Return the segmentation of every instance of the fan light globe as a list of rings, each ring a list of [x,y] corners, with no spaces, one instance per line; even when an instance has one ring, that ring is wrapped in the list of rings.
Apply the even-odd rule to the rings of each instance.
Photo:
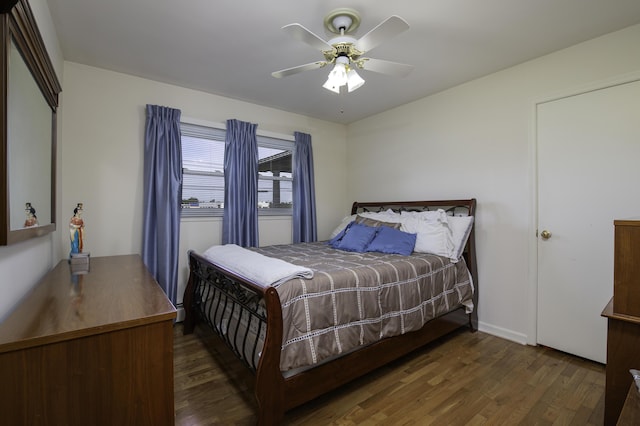
[[[333,69],[329,74],[328,78],[323,87],[336,93],[340,93],[340,87],[347,84],[347,74],[345,64],[341,63],[336,63]]]
[[[331,80],[335,85],[340,86],[347,84],[347,73],[345,64],[340,63],[336,63],[334,68],[331,72],[329,76],[329,80]]]
[[[340,86],[337,86],[335,85],[328,79],[323,86],[323,88],[324,88],[338,94],[340,93]]]
[[[352,68],[348,71],[347,76],[347,82],[348,92],[351,92],[357,89],[362,86],[365,82],[365,80],[359,76],[355,70],[355,69]]]

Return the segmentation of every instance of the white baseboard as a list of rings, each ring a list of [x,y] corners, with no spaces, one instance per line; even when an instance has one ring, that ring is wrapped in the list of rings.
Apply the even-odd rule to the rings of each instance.
[[[177,312],[176,322],[183,322],[185,317],[185,311],[183,306],[181,305],[176,306]]]
[[[500,327],[495,326],[481,322],[479,322],[478,327],[479,331],[512,341],[523,345],[527,345],[527,336],[524,334],[515,332],[511,330]]]

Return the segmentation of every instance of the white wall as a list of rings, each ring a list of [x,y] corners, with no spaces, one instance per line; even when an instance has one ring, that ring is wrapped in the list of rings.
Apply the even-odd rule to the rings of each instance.
[[[16,244],[11,246],[0,246],[0,306],[0,322],[6,316],[20,299],[37,283],[44,274],[56,264],[59,258],[58,245],[54,243],[58,238],[59,230],[52,234]],[[30,0],[29,3],[42,36],[47,50],[59,80],[62,81],[63,59],[46,0]],[[57,194],[60,195],[60,187],[58,178]]]
[[[84,202],[85,238],[85,249],[95,256],[141,253],[142,238],[143,155],[145,116],[145,104],[158,104],[180,109],[183,116],[201,121],[222,123],[231,118],[257,123],[260,130],[290,135],[297,130],[311,134],[314,153],[318,224],[319,236],[327,237],[336,223],[349,212],[350,202],[346,196],[346,126],[313,119],[303,116],[162,83],[65,61],[62,133],[59,143],[61,153],[63,222],[67,223],[77,202]],[[221,242],[221,219],[189,219],[183,221],[181,232],[180,285],[178,292],[181,298],[187,278],[186,253],[189,248],[202,251],[210,246]],[[291,242],[291,219],[270,217],[259,220],[261,245]],[[60,235],[59,242],[64,252],[69,246],[67,233]]]
[[[533,143],[534,102],[545,96],[640,70],[640,24],[485,77],[349,125],[348,130],[348,194],[350,199],[371,200],[464,198],[474,197],[478,198],[477,241],[480,296],[479,315],[481,329],[524,343],[536,332],[532,323],[530,269],[537,268],[530,260],[529,248],[535,232],[532,228],[534,201],[530,151]],[[594,188],[595,195],[605,188]]]

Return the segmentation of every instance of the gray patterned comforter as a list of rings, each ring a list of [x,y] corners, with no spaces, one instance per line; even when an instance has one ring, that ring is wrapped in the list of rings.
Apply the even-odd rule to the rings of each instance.
[[[259,253],[311,268],[314,272],[314,279],[292,279],[277,286],[283,313],[283,343],[280,370],[285,371],[298,367],[313,365],[385,338],[420,329],[428,321],[464,305],[469,313],[473,308],[473,284],[464,260],[454,263],[444,257],[418,253],[408,256],[378,253],[354,253],[333,249],[323,242],[270,246],[254,249]]]

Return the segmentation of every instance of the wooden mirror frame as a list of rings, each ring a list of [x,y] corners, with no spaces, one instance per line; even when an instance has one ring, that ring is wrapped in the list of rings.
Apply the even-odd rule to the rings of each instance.
[[[56,145],[58,94],[62,91],[32,12],[27,0],[19,0],[11,10],[0,15],[0,32],[2,39],[0,47],[0,108],[0,163],[2,170],[0,177],[0,245],[7,245],[47,234],[56,230],[55,210],[56,192]],[[50,222],[35,227],[16,229],[10,225],[10,193],[9,162],[8,117],[9,108],[8,101],[8,95],[9,55],[12,41],[20,52],[27,67],[30,71],[45,100],[52,110],[51,129],[51,197],[50,208]]]

